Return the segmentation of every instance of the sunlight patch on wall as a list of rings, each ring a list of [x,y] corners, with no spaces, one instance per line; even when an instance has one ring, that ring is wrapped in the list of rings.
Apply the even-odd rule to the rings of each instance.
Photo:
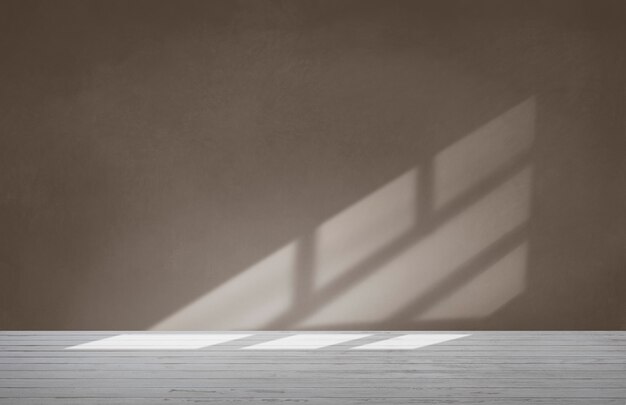
[[[438,209],[449,203],[507,165],[518,157],[529,151],[532,145],[534,137],[535,113],[535,98],[530,98],[468,135],[462,138],[436,155],[434,161],[434,206]]]
[[[469,207],[443,223],[431,233],[397,254],[391,260],[363,279],[356,280],[349,290],[329,302],[320,303],[321,309],[303,322],[297,324],[302,327],[312,327],[344,322],[373,323],[383,321],[412,302],[415,298],[427,293],[441,281],[462,268],[464,264],[480,253],[488,249],[501,238],[526,222],[529,217],[529,199],[531,176],[531,169],[525,169]]]
[[[535,100],[530,98],[426,160],[321,224],[317,229],[294,241],[226,282],[158,324],[154,329],[255,329],[278,325],[293,328],[324,328],[353,323],[374,325],[401,317],[402,321],[429,320],[488,316],[523,291],[527,251],[525,228],[531,214],[532,163],[530,153],[534,136]],[[429,187],[420,188],[422,179],[417,176],[432,173]]]
[[[154,330],[199,329],[253,329],[261,327],[287,311],[294,302],[295,276],[308,264],[301,262],[300,249],[306,245],[303,238],[296,240],[179,311],[154,326]],[[417,170],[408,171],[326,222],[319,229],[312,238],[314,249],[311,259],[312,285],[308,286],[312,291],[340,276],[342,271],[348,269],[374,252],[388,244],[415,225]]]
[[[414,227],[416,223],[417,203],[417,169],[412,169],[402,175],[324,223],[315,232],[318,247],[316,251],[315,262],[316,266],[314,288],[321,288],[340,276],[346,271],[365,259]]]
[[[528,251],[527,243],[522,243],[499,260],[459,288],[452,294],[430,309],[426,310],[422,315],[416,318],[420,320],[439,320],[478,317],[485,317],[495,312],[524,290],[526,286],[527,255]]]
[[[244,329],[258,327],[289,308],[292,299],[293,279],[294,275],[293,271],[296,251],[296,242],[289,244],[253,266],[229,280],[214,290],[173,314],[153,327],[152,329],[163,330],[210,329]]]

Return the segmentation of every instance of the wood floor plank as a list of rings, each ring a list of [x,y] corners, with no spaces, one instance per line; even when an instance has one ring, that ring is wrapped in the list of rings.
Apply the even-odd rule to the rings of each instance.
[[[52,364],[0,364],[0,372],[25,371],[74,371],[78,372],[87,371],[136,372],[157,371],[186,371],[190,372],[221,371],[273,371],[277,370],[288,371],[332,371],[353,373],[368,370],[383,373],[387,372],[456,371],[466,370],[475,372],[486,371],[576,371],[584,367],[585,371],[593,372],[602,371],[611,371],[626,372],[626,363],[589,363],[585,364],[575,363],[509,363],[505,362],[488,364],[456,363],[440,363],[436,362],[424,363],[373,363],[361,364],[349,362],[333,361],[324,362],[282,361],[278,364],[269,360],[261,363],[232,363],[228,362],[195,364],[176,363],[172,364],[160,364],[156,363],[146,364],[64,364],[60,363]]]
[[[149,378],[274,378],[278,379],[302,376],[312,378],[344,378],[350,375],[354,377],[387,378],[464,378],[472,375],[484,378],[502,378],[507,376],[511,378],[610,378],[623,378],[624,371],[587,371],[582,367],[576,370],[535,370],[511,371],[508,375],[501,370],[487,370],[478,372],[463,370],[437,371],[433,370],[419,371],[392,371],[360,370],[349,373],[343,370],[330,371],[310,370],[244,370],[194,371],[173,371],[169,370],[155,371],[144,371],[140,373],[136,371],[53,371],[0,371],[0,379],[7,378],[112,378],[140,379]]]
[[[45,365],[63,364],[81,366],[88,365],[105,367],[112,364],[116,365],[157,364],[163,365],[180,364],[273,364],[277,361],[288,363],[306,362],[311,364],[339,363],[360,364],[364,365],[371,364],[545,364],[625,364],[626,356],[606,356],[602,357],[584,356],[525,356],[521,355],[495,356],[453,356],[421,355],[409,355],[405,353],[390,353],[384,356],[363,353],[355,355],[334,355],[322,352],[310,355],[256,355],[244,356],[238,355],[200,356],[196,357],[186,356],[87,356],[57,356],[44,358],[29,356],[0,357],[0,369],[14,365],[26,365],[30,364]]]
[[[356,332],[366,337],[315,350],[249,350],[244,347],[298,334],[327,334],[333,332],[184,332],[66,331],[0,331],[0,405],[91,405],[198,404],[237,404],[298,403],[327,405],[394,404],[579,405],[626,405],[626,332],[609,331],[575,332],[467,332],[468,336],[412,350],[352,350],[360,345],[410,334],[447,333],[443,332],[371,331]],[[149,335],[147,350],[76,350],[69,347],[127,334]],[[182,339],[188,342],[200,342],[203,335],[212,334],[250,334],[242,338],[194,350],[149,349],[150,342],[175,346]]]
[[[278,359],[289,360],[342,359],[347,360],[370,359],[437,359],[445,362],[457,359],[505,359],[528,358],[537,360],[542,359],[574,359],[622,360],[626,359],[626,352],[618,351],[582,349],[583,348],[570,349],[554,348],[549,351],[545,350],[527,349],[493,350],[477,348],[465,350],[444,350],[427,347],[407,350],[353,350],[349,348],[332,347],[313,350],[290,349],[280,350],[210,349],[185,350],[127,349],[103,350],[50,350],[42,351],[20,350],[8,350],[0,353],[0,363],[8,363],[20,360],[41,359],[45,362],[53,362],[57,359],[65,359],[69,362],[73,359],[80,361],[84,359],[111,361],[125,359],[129,361],[149,361],[149,359],[176,359],[187,362],[228,361],[235,361],[239,359],[254,361],[268,359],[273,360]]]
[[[600,389],[580,388],[459,388],[405,387],[397,388],[375,387],[344,388],[328,387],[323,389],[303,387],[296,388],[278,387],[254,388],[217,388],[213,387],[199,388],[171,388],[167,387],[149,388],[140,388],[136,387],[128,388],[84,388],[80,387],[58,388],[40,387],[30,388],[3,388],[0,392],[0,398],[48,398],[52,397],[79,398],[101,397],[114,398],[161,398],[165,397],[176,398],[186,397],[197,398],[348,398],[362,397],[369,398],[411,398],[418,397],[429,398],[438,397],[465,398],[469,397],[476,398],[502,397],[511,398],[590,398],[594,399],[607,398],[615,399],[626,398],[626,388],[604,388]]]
[[[324,377],[318,378],[284,378],[280,380],[280,387],[287,388],[324,388],[328,387],[343,388],[379,387],[393,388],[420,387],[455,388],[600,388],[625,388],[626,379],[615,378],[611,379],[576,378],[543,379],[535,378],[510,378],[488,379],[468,376],[464,378],[448,379],[436,378],[358,378],[350,377],[341,379]],[[94,388],[154,388],[158,387],[179,388],[193,388],[198,389],[210,387],[219,388],[259,388],[276,387],[276,378],[219,378],[211,379],[207,378],[135,379],[83,379],[79,378],[71,379],[56,378],[42,379],[0,379],[0,388],[69,388],[73,387]]]
[[[116,398],[18,398],[4,399],[0,398],[0,405],[135,405],[157,405],[161,404],[174,405],[207,404],[251,405],[284,404],[331,405],[407,405],[411,404],[430,405],[624,405],[623,399],[614,399],[568,398],[564,399],[556,398],[539,399],[535,398],[395,398],[342,398],[339,402],[338,398],[284,398],[267,400],[267,398],[219,398],[215,399],[207,398]]]

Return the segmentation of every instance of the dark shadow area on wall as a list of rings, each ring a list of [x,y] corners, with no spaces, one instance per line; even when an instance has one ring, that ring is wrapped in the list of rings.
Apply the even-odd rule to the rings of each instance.
[[[625,4],[619,1],[377,1],[57,1],[1,1],[0,65],[2,130],[0,143],[0,329],[618,329],[624,326],[624,190],[624,38]]]

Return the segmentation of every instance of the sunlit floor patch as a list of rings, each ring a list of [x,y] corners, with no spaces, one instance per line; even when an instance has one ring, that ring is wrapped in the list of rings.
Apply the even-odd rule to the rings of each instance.
[[[370,336],[369,334],[297,334],[299,335],[290,336],[246,347],[243,349],[254,350],[302,350],[317,349],[358,339]]]
[[[469,336],[468,334],[408,334],[406,335],[398,336],[388,339],[367,344],[351,348],[354,350],[408,350],[415,349]]]
[[[250,334],[122,334],[110,337],[69,347],[65,349],[84,350],[125,350],[129,349],[136,350],[185,350],[198,349],[250,336]]]

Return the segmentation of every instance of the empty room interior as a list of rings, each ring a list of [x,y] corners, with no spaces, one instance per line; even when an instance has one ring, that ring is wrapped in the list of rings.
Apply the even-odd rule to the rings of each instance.
[[[436,405],[626,405],[626,0],[0,0],[0,405],[183,405],[187,404]]]

